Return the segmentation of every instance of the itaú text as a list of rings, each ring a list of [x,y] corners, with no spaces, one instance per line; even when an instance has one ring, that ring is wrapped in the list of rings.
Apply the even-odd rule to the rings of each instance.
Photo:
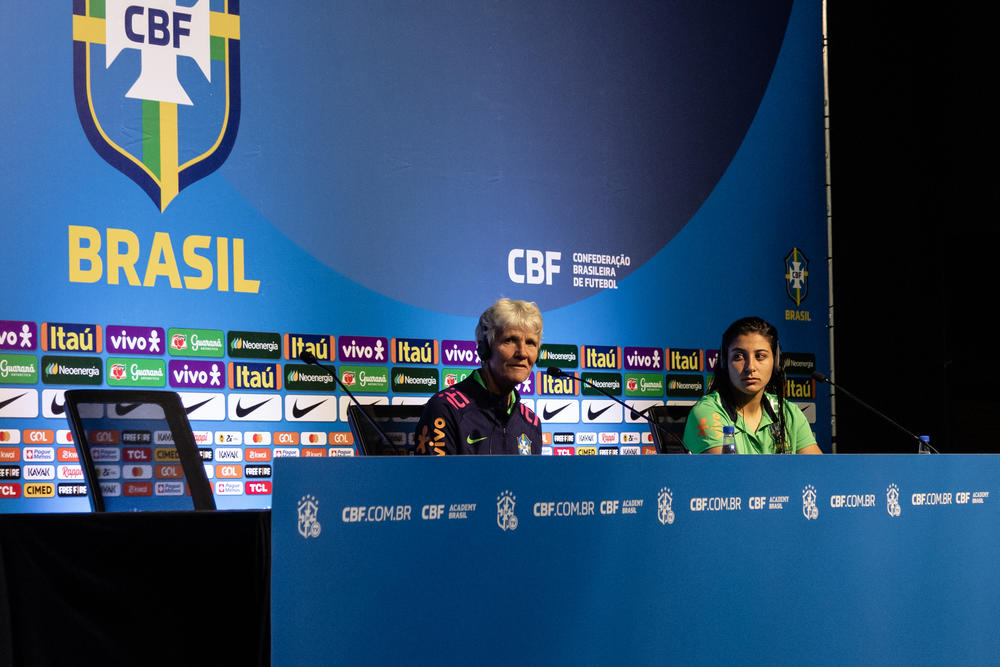
[[[109,285],[120,285],[123,277],[128,286],[154,287],[159,279],[167,281],[172,288],[179,289],[204,290],[214,288],[219,291],[258,293],[261,281],[247,278],[243,239],[200,235],[186,236],[180,243],[182,265],[178,264],[174,243],[167,232],[155,232],[149,248],[143,247],[136,232],[125,229],[107,228],[103,237],[98,229],[87,226],[69,225],[68,230],[68,267],[69,281],[77,283],[95,283],[105,279]],[[138,272],[143,271],[141,280]]]

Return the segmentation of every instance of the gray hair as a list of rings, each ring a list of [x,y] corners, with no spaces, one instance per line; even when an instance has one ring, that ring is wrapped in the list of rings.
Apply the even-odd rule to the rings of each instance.
[[[483,342],[492,347],[496,334],[506,328],[511,327],[519,327],[536,333],[540,341],[542,335],[543,323],[541,312],[535,303],[505,298],[501,298],[481,314],[475,330],[475,338],[477,345]]]

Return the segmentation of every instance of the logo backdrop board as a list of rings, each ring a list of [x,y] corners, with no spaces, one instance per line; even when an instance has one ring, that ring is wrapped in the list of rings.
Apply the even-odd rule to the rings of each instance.
[[[32,3],[19,21],[0,28],[7,69],[1,196],[5,255],[0,327],[0,511],[56,511],[85,508],[61,402],[61,391],[80,385],[159,388],[181,392],[222,507],[267,507],[271,487],[258,475],[278,456],[332,456],[353,452],[343,395],[295,358],[305,348],[353,382],[365,401],[408,403],[461,379],[478,361],[470,341],[478,312],[501,295],[536,301],[544,311],[548,364],[595,377],[625,399],[651,404],[692,399],[711,377],[721,329],[738,316],[758,313],[780,326],[784,349],[802,360],[792,386],[823,446],[829,443],[829,409],[807,375],[812,368],[828,370],[826,249],[819,5],[805,2],[734,3],[722,8],[696,3],[443,3],[300,3],[293,9],[257,3],[78,0],[64,5]],[[535,375],[523,388],[528,404],[545,410],[572,401],[558,416],[559,453],[630,453],[649,443],[648,430],[620,410],[605,410],[577,385]],[[108,463],[108,475],[128,473],[123,462]]]

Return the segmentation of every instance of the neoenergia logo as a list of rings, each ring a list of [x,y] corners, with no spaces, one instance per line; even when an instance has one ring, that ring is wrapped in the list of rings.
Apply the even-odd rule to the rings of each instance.
[[[225,0],[224,12],[209,11],[209,0],[199,0],[191,6],[178,5],[172,0],[73,0],[73,37],[74,87],[78,115],[89,142],[103,159],[138,184],[162,212],[180,191],[219,168],[231,152],[237,134],[240,111],[240,21],[238,0]]]

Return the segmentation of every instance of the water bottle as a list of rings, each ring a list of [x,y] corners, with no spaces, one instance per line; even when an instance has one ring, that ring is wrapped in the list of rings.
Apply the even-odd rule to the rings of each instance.
[[[722,453],[725,454],[737,454],[735,435],[735,426],[723,426]]]
[[[930,444],[929,446],[930,439],[930,435],[920,435],[920,443],[918,446],[918,454],[931,454]]]

